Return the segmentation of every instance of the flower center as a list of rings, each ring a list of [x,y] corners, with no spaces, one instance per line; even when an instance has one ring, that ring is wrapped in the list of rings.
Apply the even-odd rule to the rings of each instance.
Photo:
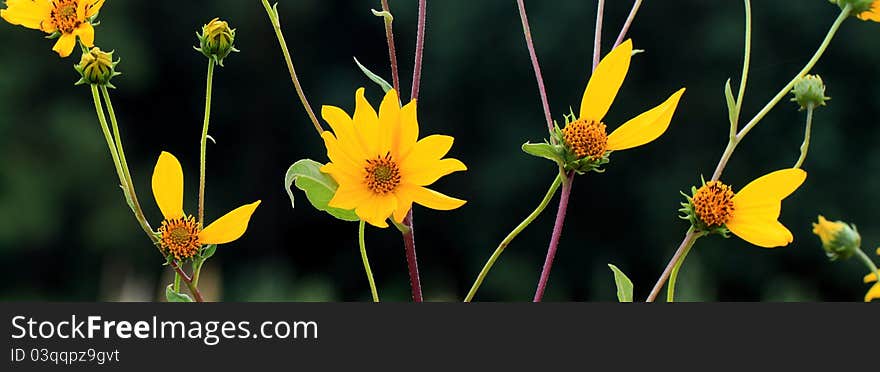
[[[607,136],[605,123],[580,119],[566,125],[562,131],[564,141],[568,147],[572,150],[579,159],[589,157],[594,159],[604,155],[607,148]]]
[[[56,0],[53,4],[53,8],[50,13],[52,21],[61,32],[65,34],[70,34],[80,25],[81,21],[78,19],[77,14],[78,0]]]
[[[721,226],[727,223],[733,215],[734,209],[734,205],[733,201],[734,193],[730,187],[718,181],[710,181],[698,189],[691,200],[698,218],[708,226]]]
[[[367,160],[365,180],[367,187],[374,193],[383,195],[394,191],[401,181],[400,171],[398,166],[389,153],[384,156],[380,156],[375,159]]]
[[[187,216],[177,219],[168,219],[164,220],[158,230],[160,234],[160,244],[165,254],[173,255],[175,259],[181,260],[189,258],[195,255],[201,247],[199,237],[200,227],[193,216]]]

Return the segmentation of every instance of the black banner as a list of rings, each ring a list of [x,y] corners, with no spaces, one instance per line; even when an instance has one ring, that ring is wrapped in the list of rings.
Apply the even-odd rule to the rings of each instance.
[[[691,366],[705,371],[736,366],[756,368],[805,366],[814,368],[822,366],[842,370],[875,360],[878,308],[863,304],[680,304],[666,305],[630,304],[475,304],[241,303],[181,304],[153,303],[88,304],[84,303],[3,303],[0,307],[6,344],[4,369],[12,371],[45,370],[233,370],[237,368],[259,368],[269,370],[336,370],[353,367],[370,371],[390,368],[471,370],[480,367],[549,370],[629,369],[638,366],[664,369]]]

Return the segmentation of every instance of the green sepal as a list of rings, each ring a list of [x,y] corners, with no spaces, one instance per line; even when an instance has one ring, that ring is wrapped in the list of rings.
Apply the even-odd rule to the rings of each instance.
[[[731,84],[731,79],[728,79],[725,84],[725,97],[728,110],[729,121],[732,126],[736,125],[737,115],[736,108],[737,104],[732,91]]]
[[[561,145],[555,145],[546,141],[539,143],[533,143],[527,142],[521,146],[522,151],[533,156],[550,160],[556,163],[561,167],[564,163],[564,159],[565,148]]]
[[[617,296],[619,302],[633,302],[633,284],[631,280],[618,268],[612,264],[608,264],[608,266],[612,271],[614,275],[615,283],[617,290]]]
[[[381,87],[385,93],[386,93],[394,87],[390,84],[384,79],[371,71],[360,63],[356,57],[353,57],[355,63],[366,76],[372,81]]]
[[[292,208],[294,205],[294,195],[291,189],[291,185],[294,185],[305,193],[308,200],[316,209],[323,211],[338,219],[346,221],[358,221],[360,220],[354,211],[331,207],[328,204],[335,194],[338,188],[337,182],[330,176],[320,171],[323,164],[310,159],[302,159],[290,166],[285,175],[285,189],[290,197]]]
[[[45,36],[46,39],[50,39],[50,40],[59,38],[62,34],[58,31],[57,30],[55,31],[49,35]]]
[[[166,288],[165,293],[167,302],[194,302],[192,298],[188,295],[183,293],[176,292],[173,288],[173,284],[169,284]]]

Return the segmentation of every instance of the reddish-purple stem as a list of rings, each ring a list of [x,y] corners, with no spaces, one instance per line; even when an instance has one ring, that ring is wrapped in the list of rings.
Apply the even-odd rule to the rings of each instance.
[[[566,177],[561,187],[560,201],[550,242],[545,260],[533,302],[541,302],[544,294],[561,235],[573,182],[574,172],[570,172]]]
[[[389,52],[389,57],[391,68],[393,84],[393,87],[399,96],[400,93],[400,87],[398,67],[393,31],[392,22],[384,21],[386,36]],[[390,13],[390,8],[387,0],[381,0],[383,11]]]
[[[524,4],[524,0],[517,0],[521,20],[525,39],[535,74],[546,120],[549,133],[553,133],[554,128],[548,100],[543,78],[532,38],[529,24]]]
[[[615,42],[614,46],[615,48],[623,42],[628,31],[640,7],[642,0],[635,0],[632,8]]]
[[[411,93],[411,100],[417,100],[419,95],[420,82],[422,66],[423,53],[425,36],[426,20],[426,0],[419,0],[418,13],[418,18],[416,44],[414,67],[413,76],[413,81]]]
[[[415,302],[422,302],[423,300],[419,274],[415,247],[413,225],[413,214],[411,208],[409,212],[403,221],[403,225],[409,228],[407,232],[403,233],[403,237],[405,246],[405,251],[409,274],[413,300]]]
[[[592,69],[595,70],[597,67],[601,59],[601,40],[603,20],[605,0],[598,0],[597,16],[595,30],[593,61]]]

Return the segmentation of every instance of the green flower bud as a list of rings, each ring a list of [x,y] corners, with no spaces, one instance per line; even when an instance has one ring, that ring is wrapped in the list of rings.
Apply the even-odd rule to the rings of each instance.
[[[876,0],[829,0],[830,2],[838,5],[843,10],[847,5],[851,6],[852,10],[850,14],[856,16],[864,12],[871,10],[873,4]]]
[[[855,226],[847,224],[841,221],[829,221],[820,215],[817,223],[813,223],[813,233],[819,237],[828,258],[833,261],[839,259],[847,259],[853,256],[860,248],[861,242],[861,238]]]
[[[213,60],[218,64],[223,66],[223,60],[232,52],[239,51],[234,47],[235,29],[231,29],[226,21],[222,21],[217,18],[215,18],[203,26],[201,33],[196,34],[201,46],[194,48]]]
[[[88,53],[83,53],[79,64],[74,65],[75,70],[80,73],[81,77],[76,83],[76,85],[86,84],[90,84],[113,87],[110,81],[114,76],[120,75],[120,73],[115,71],[115,67],[120,61],[113,61],[113,52],[105,52],[94,46]]]
[[[820,76],[816,75],[806,75],[797,80],[792,91],[795,97],[791,99],[792,102],[796,102],[800,105],[801,110],[809,108],[816,108],[820,106],[825,106],[827,100],[831,99],[825,96],[825,86]]]

